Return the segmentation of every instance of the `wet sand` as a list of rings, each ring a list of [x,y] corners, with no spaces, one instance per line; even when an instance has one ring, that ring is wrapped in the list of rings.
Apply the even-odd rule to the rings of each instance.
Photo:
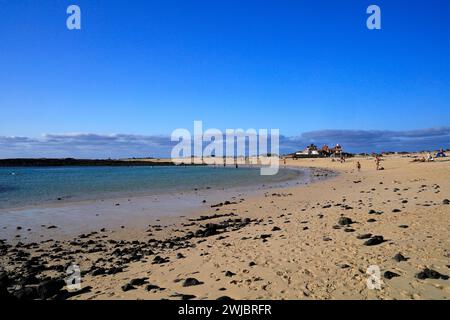
[[[142,232],[148,224],[153,223],[168,224],[182,221],[179,217],[185,217],[194,216],[207,211],[211,205],[224,199],[239,199],[259,194],[266,190],[306,184],[317,178],[312,174],[308,168],[302,169],[293,167],[288,170],[296,172],[289,180],[259,184],[236,186],[232,188],[193,187],[189,190],[148,194],[143,191],[138,195],[116,196],[112,198],[101,198],[93,200],[73,200],[63,198],[59,201],[48,202],[38,205],[0,209],[0,238],[14,243],[18,242],[27,243],[34,241],[44,241],[49,239],[62,240],[68,240],[81,233],[89,233],[103,228],[112,229],[118,229],[123,226]],[[331,176],[333,172],[328,172],[327,176]]]
[[[269,190],[261,194],[232,199],[224,197],[221,205],[206,208],[194,216],[179,217],[166,223],[146,223],[145,230],[130,227],[100,230],[90,234],[79,235],[70,241],[56,240],[32,244],[1,244],[1,264],[12,280],[7,292],[25,298],[114,299],[215,299],[222,297],[237,299],[448,299],[450,294],[449,280],[450,246],[450,163],[447,158],[428,163],[411,162],[411,157],[394,155],[385,157],[381,164],[384,170],[376,172],[374,158],[354,158],[341,163],[325,159],[288,160],[287,165],[330,169],[340,172],[338,176],[312,184]],[[60,280],[65,277],[65,268],[71,261],[81,266],[83,291],[73,295],[65,292]],[[380,272],[381,290],[367,288],[368,266],[379,266]],[[362,168],[359,173],[356,169],[356,161],[361,161]],[[41,290],[52,283],[55,290]],[[43,282],[45,276],[50,277],[50,284]]]

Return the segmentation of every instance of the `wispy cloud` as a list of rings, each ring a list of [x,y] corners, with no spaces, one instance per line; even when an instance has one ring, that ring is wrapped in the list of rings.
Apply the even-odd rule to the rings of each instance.
[[[339,144],[343,145],[345,149],[351,152],[369,152],[392,151],[411,151],[430,150],[437,149],[441,147],[448,148],[450,145],[450,127],[441,127],[404,131],[374,130],[323,130],[306,132],[297,137],[284,137],[280,143],[282,147],[292,150],[310,143],[314,143],[320,146],[324,144],[331,145]]]
[[[402,151],[416,151],[437,149],[443,147],[449,147],[450,143],[450,127],[433,128],[404,131],[374,130],[323,130],[306,132],[297,137],[283,137],[281,143],[282,147],[293,150],[303,145],[314,143],[320,146],[324,144],[331,145],[338,143],[344,146],[345,149],[351,152],[359,152]]]
[[[170,152],[172,144],[169,136],[148,136],[124,134],[105,135],[97,134],[75,133],[71,134],[47,134],[40,138],[16,137],[0,137],[0,158],[27,157],[64,157],[87,158],[120,158],[136,156],[137,157],[147,157],[155,155],[168,156]]]
[[[73,133],[71,134],[46,134],[40,138],[20,137],[10,137],[0,136],[0,158],[33,157],[64,157],[87,158],[113,158],[136,157],[168,157],[174,144],[167,135],[155,135],[147,136],[143,135],[121,134],[108,135],[83,133]],[[280,136],[280,143],[281,154],[303,149],[307,144],[314,143],[320,146],[324,144],[333,145],[340,143],[346,151],[355,152],[432,150],[442,147],[446,148],[450,147],[450,126],[406,131],[370,130],[325,130],[306,132],[294,137]]]

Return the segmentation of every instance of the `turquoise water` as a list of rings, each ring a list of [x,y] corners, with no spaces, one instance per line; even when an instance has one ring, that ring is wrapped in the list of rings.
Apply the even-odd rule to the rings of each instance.
[[[45,203],[57,202],[60,197],[64,201],[76,201],[127,196],[146,195],[176,192],[210,188],[215,189],[276,183],[298,178],[301,172],[297,171],[280,169],[279,174],[272,176],[261,176],[259,168],[247,168],[179,167],[54,167],[10,168],[0,168],[0,209],[47,204]]]

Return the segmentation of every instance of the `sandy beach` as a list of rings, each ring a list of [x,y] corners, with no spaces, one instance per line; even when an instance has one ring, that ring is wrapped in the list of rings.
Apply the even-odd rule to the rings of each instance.
[[[287,160],[286,166],[308,167],[332,170],[339,173],[337,176],[310,184],[262,191],[247,197],[222,199],[221,203],[212,204],[200,212],[182,217],[163,219],[141,228],[129,227],[124,220],[124,228],[102,229],[72,237],[47,239],[42,242],[22,243],[18,240],[1,244],[1,266],[16,283],[7,290],[22,298],[91,299],[206,299],[228,298],[237,299],[449,299],[450,249],[450,161],[441,158],[433,162],[412,162],[412,155],[391,155],[383,157],[381,164],[384,170],[376,171],[373,157],[354,157],[343,163],[329,159],[315,159]],[[67,292],[61,280],[66,277],[65,271],[70,262],[80,265],[83,291],[75,293]],[[369,266],[379,267],[381,289],[369,289],[367,283]],[[42,291],[42,280],[47,280],[52,290]],[[361,172],[356,169],[356,161],[361,163]]]
[[[423,307],[422,300],[433,300],[432,312],[450,300],[450,1],[258,1],[27,1],[1,0],[0,99],[0,299],[8,305],[14,315],[21,311],[60,317],[75,309],[79,318],[93,313],[80,311],[84,307],[98,305],[103,318],[106,311],[129,318],[139,315],[188,318],[271,318],[304,313],[308,306],[316,317],[326,312],[383,319],[395,305],[403,315]],[[367,305],[362,313],[355,311],[354,304]]]

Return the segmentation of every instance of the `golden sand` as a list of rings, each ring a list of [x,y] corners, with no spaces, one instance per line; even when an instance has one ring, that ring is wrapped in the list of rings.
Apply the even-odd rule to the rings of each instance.
[[[75,297],[79,299],[153,299],[170,298],[175,293],[195,295],[197,299],[215,299],[221,296],[228,296],[235,299],[448,299],[450,295],[450,280],[418,279],[414,276],[425,267],[450,275],[449,265],[450,205],[443,204],[443,200],[450,197],[450,161],[446,159],[426,163],[412,162],[410,156],[385,156],[381,164],[384,169],[376,172],[374,158],[354,158],[342,163],[324,159],[287,160],[287,166],[320,167],[339,171],[340,175],[331,179],[305,186],[269,191],[262,195],[251,197],[240,203],[224,207],[217,212],[211,209],[208,214],[232,212],[243,218],[262,219],[261,223],[248,226],[237,231],[206,238],[194,248],[189,248],[166,254],[170,262],[155,266],[151,261],[131,263],[126,271],[112,276],[94,277],[86,275],[83,284],[93,286],[92,292]],[[121,288],[129,279],[147,277],[149,282],[165,289],[146,291],[143,286],[124,293]],[[367,288],[367,267],[377,265],[381,271],[381,290]],[[373,246],[367,246],[356,236],[368,233],[383,236],[386,242]],[[354,232],[333,228],[342,215],[356,222],[347,227]],[[204,284],[188,287],[182,287],[183,280],[190,277],[198,279]],[[134,233],[122,233],[122,237],[145,239],[145,235],[139,236]],[[384,271],[390,271],[400,275],[391,279],[383,278]],[[406,257],[407,261],[397,262],[392,258],[399,252]],[[161,236],[174,233],[167,229],[161,231]],[[356,168],[356,161],[360,161],[362,167],[360,173]],[[260,238],[264,234],[272,235],[265,242]],[[176,252],[182,253],[186,258],[176,259]],[[224,274],[229,271],[236,275],[229,277]],[[382,214],[368,214],[372,209]],[[272,231],[275,226],[281,230]],[[370,218],[377,221],[367,222]]]

